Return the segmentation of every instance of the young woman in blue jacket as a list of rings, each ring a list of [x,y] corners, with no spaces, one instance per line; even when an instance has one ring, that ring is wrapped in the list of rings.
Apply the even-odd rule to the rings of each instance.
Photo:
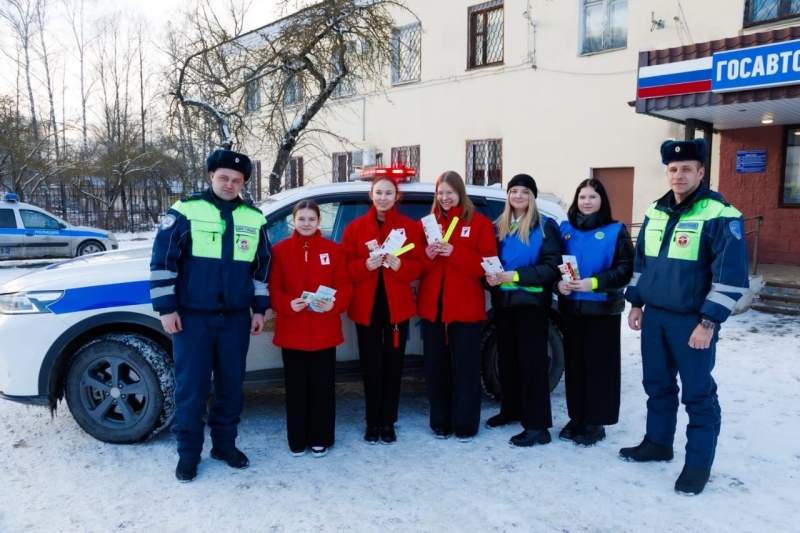
[[[605,438],[605,425],[616,424],[619,416],[621,359],[620,336],[621,314],[625,306],[623,290],[632,277],[634,252],[630,236],[624,225],[612,218],[610,203],[604,186],[595,179],[586,179],[579,184],[568,212],[568,220],[560,224],[564,254],[576,256],[578,280],[557,282],[565,352],[565,382],[569,421],[559,434],[561,439],[571,441],[580,446],[592,446]]]

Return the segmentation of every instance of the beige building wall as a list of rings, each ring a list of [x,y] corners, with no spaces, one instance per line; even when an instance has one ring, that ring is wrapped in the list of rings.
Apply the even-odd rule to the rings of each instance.
[[[303,156],[305,184],[330,182],[332,178],[330,153],[375,146],[388,166],[392,147],[420,145],[420,181],[433,181],[444,170],[455,170],[465,176],[467,140],[502,139],[502,172],[504,185],[517,172],[529,173],[536,179],[541,191],[556,194],[568,204],[579,181],[590,176],[595,168],[630,167],[634,174],[633,221],[641,221],[647,205],[666,191],[667,183],[658,153],[662,140],[684,136],[683,126],[635,113],[629,102],[635,101],[638,57],[641,50],[661,49],[735,36],[741,30],[744,0],[628,0],[627,48],[580,56],[582,0],[505,0],[504,5],[504,64],[474,69],[467,69],[468,8],[478,2],[455,0],[407,0],[407,4],[420,19],[422,27],[421,80],[391,87],[388,68],[385,91],[335,100],[322,120],[326,126],[352,142],[347,146],[324,138],[313,143],[320,148],[301,150],[294,155]],[[712,151],[712,187],[716,181],[717,140]],[[398,26],[414,21],[408,14],[399,13]],[[273,158],[267,153],[259,154],[267,171]],[[663,28],[657,28],[653,21],[663,20]]]

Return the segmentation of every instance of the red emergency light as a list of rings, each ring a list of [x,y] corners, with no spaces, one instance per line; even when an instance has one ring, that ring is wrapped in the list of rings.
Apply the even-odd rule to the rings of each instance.
[[[359,176],[360,180],[371,181],[381,177],[389,177],[396,182],[408,182],[417,181],[417,170],[412,167],[407,167],[400,165],[402,166],[386,167],[377,167],[367,168],[360,171]]]

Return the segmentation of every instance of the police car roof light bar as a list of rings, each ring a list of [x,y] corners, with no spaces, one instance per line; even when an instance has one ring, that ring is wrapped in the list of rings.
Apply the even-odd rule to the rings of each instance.
[[[359,174],[360,179],[366,181],[371,181],[379,177],[387,176],[391,177],[394,181],[401,182],[407,182],[414,181],[417,175],[417,170],[412,167],[401,166],[389,167],[373,167],[362,170]]]
[[[3,200],[11,202],[19,202],[20,198],[19,195],[12,193],[7,193],[3,196]]]

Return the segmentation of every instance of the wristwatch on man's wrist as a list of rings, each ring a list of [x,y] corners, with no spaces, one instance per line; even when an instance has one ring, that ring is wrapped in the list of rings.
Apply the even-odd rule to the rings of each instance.
[[[702,318],[700,322],[700,324],[704,329],[709,330],[714,330],[715,326],[715,322],[707,318]]]

